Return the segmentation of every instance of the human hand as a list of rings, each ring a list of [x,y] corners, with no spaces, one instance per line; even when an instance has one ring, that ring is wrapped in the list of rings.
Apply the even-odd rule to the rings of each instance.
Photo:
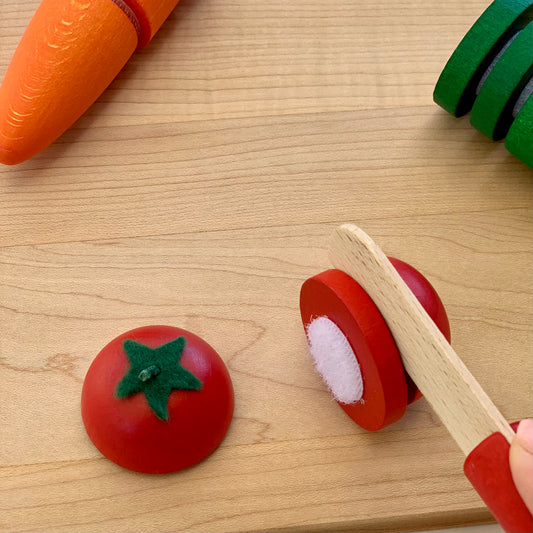
[[[533,419],[521,420],[516,435],[511,444],[509,458],[512,477],[518,491],[529,511],[533,514]]]

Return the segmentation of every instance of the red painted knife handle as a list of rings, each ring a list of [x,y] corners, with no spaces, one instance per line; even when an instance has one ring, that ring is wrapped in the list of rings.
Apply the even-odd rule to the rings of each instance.
[[[510,445],[501,433],[494,433],[479,444],[467,457],[464,464],[464,473],[501,526],[508,533],[533,533],[533,517],[525,505],[516,488],[512,478],[509,462],[509,455]],[[517,424],[513,424],[512,428],[516,431]]]

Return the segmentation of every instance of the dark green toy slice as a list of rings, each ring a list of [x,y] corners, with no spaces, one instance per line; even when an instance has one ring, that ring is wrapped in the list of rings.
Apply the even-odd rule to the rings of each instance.
[[[515,33],[525,27],[533,18],[533,0],[495,0],[479,18],[464,37],[448,61],[440,76],[435,88],[433,96],[435,102],[454,116],[459,117],[469,112],[476,98],[476,90],[484,74],[498,54]]]
[[[472,108],[470,120],[472,126],[492,140],[499,140],[504,138],[513,120],[513,109],[517,99],[533,74],[533,23],[530,23],[516,36],[491,70],[479,91]]]
[[[505,140],[505,145],[509,152],[513,154],[527,165],[533,168],[533,95],[530,95],[513,122],[509,130]]]

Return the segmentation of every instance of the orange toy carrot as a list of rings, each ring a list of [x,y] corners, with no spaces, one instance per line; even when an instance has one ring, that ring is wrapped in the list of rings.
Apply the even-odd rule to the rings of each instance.
[[[173,0],[43,0],[29,24],[19,44],[0,88],[0,163],[15,164],[30,158],[48,146],[79,118],[113,80],[135,50],[147,44],[178,2]]]

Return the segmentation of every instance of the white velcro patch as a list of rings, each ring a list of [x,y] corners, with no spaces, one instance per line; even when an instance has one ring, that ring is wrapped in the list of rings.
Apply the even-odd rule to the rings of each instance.
[[[345,336],[335,323],[325,316],[321,316],[311,321],[306,330],[310,352],[314,360],[316,368],[336,400],[346,404],[354,403],[361,400],[364,391],[361,371],[355,354]]]

